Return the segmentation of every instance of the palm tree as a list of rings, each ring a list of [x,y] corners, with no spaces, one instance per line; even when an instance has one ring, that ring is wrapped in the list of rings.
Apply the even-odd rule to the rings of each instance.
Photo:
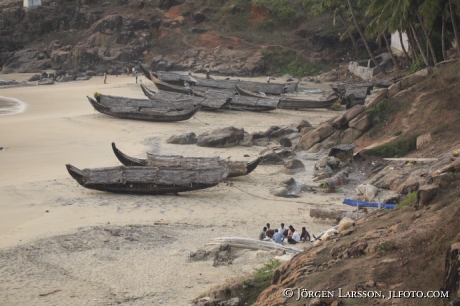
[[[379,67],[379,64],[373,54],[372,50],[371,50],[364,34],[357,20],[355,12],[351,2],[351,0],[347,0],[350,10],[353,20],[358,31],[369,54],[373,62],[376,67]],[[382,69],[381,70],[383,74],[385,74],[387,73]]]
[[[457,48],[457,50],[460,56],[460,40],[458,31],[456,23],[455,13],[453,7],[453,0],[448,0],[450,13],[452,23],[455,37]]]

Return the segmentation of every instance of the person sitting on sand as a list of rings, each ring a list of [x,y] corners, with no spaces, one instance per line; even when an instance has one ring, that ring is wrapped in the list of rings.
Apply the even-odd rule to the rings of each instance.
[[[294,229],[296,228],[292,228],[293,232],[292,236],[288,236],[288,243],[291,244],[296,244],[300,242],[300,234]]]
[[[266,225],[268,231],[269,230],[271,229],[270,224],[271,223],[267,223]]]
[[[300,236],[300,240],[303,242],[309,242],[310,240],[310,235],[308,231],[307,231],[305,227],[302,227],[302,230]]]
[[[288,237],[293,235],[294,229],[292,225],[289,225]]]
[[[267,229],[267,231],[265,233],[266,238],[268,238],[272,239],[275,233],[275,231],[271,229]]]
[[[275,234],[274,232],[273,238],[274,242],[279,244],[283,244],[284,239],[284,235],[279,231],[277,230],[279,229],[275,229]]]
[[[281,223],[281,226],[278,230],[279,232],[283,234],[286,229],[287,231],[287,228],[286,228],[284,223]]]
[[[265,236],[266,238],[265,234],[267,230],[266,226],[265,228],[264,226],[263,229],[261,233],[259,235],[259,240],[264,240]]]

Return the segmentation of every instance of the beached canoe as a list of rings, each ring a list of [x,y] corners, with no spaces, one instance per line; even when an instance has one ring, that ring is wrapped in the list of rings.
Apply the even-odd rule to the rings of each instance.
[[[245,96],[235,95],[227,107],[231,109],[248,111],[259,112],[269,111],[277,109],[280,102],[280,99],[271,99],[252,97]]]
[[[191,88],[191,89],[190,93],[184,86],[173,85],[163,81],[157,78],[151,72],[151,79],[159,90],[162,90],[171,92],[175,92],[184,94],[193,95],[191,96],[205,97],[206,93],[202,91],[195,90]]]
[[[189,120],[202,106],[197,106],[184,108],[184,107],[175,109],[167,108],[161,108],[149,106],[130,106],[116,105],[108,106],[101,103],[90,97],[87,97],[92,106],[101,113],[112,116],[124,119],[129,119],[149,121],[160,122],[171,122]]]
[[[235,87],[239,95],[244,96],[246,96],[258,98],[264,98],[268,99],[272,97],[267,96],[267,95],[255,92],[254,92],[250,90],[245,89],[237,85],[235,85]]]
[[[192,101],[196,101],[196,105],[202,105],[204,110],[211,110],[223,108],[231,102],[233,94],[228,92],[208,91],[206,92],[205,97],[196,97],[181,93],[175,92],[164,91],[160,91],[156,92],[146,87],[145,85],[141,84],[141,88],[146,97],[152,100],[166,103],[171,102]]]
[[[322,100],[301,99],[286,97],[280,98],[280,102],[278,107],[284,109],[301,109],[324,108],[330,108],[338,99],[338,97],[334,97],[327,100]]]
[[[179,192],[184,192],[208,188],[215,186],[220,182],[227,178],[230,169],[224,165],[216,168],[204,169],[191,169],[148,167],[127,167],[123,166],[102,168],[85,169],[81,170],[67,163],[66,167],[70,175],[82,186],[89,189],[118,193],[159,195],[164,194],[176,194]]]
[[[261,158],[257,158],[257,159],[248,163],[241,161],[236,161],[224,160],[217,157],[212,158],[194,157],[186,157],[175,155],[159,155],[152,153],[147,153],[147,159],[141,159],[129,156],[120,151],[116,146],[115,143],[112,143],[112,148],[115,155],[122,164],[126,166],[138,166],[161,167],[170,167],[186,169],[215,168],[226,164],[229,168],[229,173],[228,177],[234,177],[243,176],[249,174],[257,167],[260,162]]]
[[[234,80],[219,80],[211,78],[206,78],[198,77],[171,72],[152,72],[141,65],[141,69],[147,77],[155,83],[158,89],[171,91],[180,90],[185,91],[184,82],[188,82],[191,86],[193,91],[193,86],[200,87],[204,87],[220,89],[234,90],[236,84],[242,88],[256,92],[262,92],[269,94],[280,95],[286,93],[292,93],[296,91],[298,87],[298,82],[292,82],[283,84],[279,83],[269,83]],[[202,92],[197,88],[195,95],[200,95]],[[176,87],[170,87],[165,84],[171,85]]]

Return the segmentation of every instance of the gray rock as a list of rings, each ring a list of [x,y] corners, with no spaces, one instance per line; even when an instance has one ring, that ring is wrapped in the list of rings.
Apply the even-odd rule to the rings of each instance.
[[[41,79],[38,81],[38,85],[50,85],[54,84],[54,79],[52,78],[43,78],[45,79]]]
[[[277,187],[270,189],[269,193],[275,196],[282,197],[286,197],[289,193],[288,189],[286,187],[282,186],[281,187]]]
[[[292,174],[300,172],[305,171],[305,166],[300,160],[296,159],[291,159],[286,162],[281,170],[281,172],[288,174]]]
[[[292,145],[292,143],[290,139],[286,137],[282,137],[279,141],[280,145],[282,145],[284,147],[291,147]]]
[[[191,132],[189,133],[182,134],[178,135],[174,135],[170,137],[170,138],[166,140],[167,143],[178,144],[193,144],[197,143],[197,138],[195,133]]]
[[[244,129],[238,129],[234,127],[225,127],[227,128],[218,129],[208,132],[199,135],[197,145],[205,147],[230,147],[238,145],[244,138]]]

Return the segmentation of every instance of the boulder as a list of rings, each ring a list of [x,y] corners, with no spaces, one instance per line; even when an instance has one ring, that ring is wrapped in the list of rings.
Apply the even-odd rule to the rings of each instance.
[[[284,159],[287,158],[295,156],[295,154],[292,150],[279,146],[281,147],[277,147],[263,150],[260,154],[262,157],[261,164],[283,164],[285,163]]]
[[[382,89],[380,92],[373,97],[365,104],[365,108],[368,109],[375,106],[380,102],[385,99],[387,99],[389,94],[389,90],[387,89]],[[394,86],[395,84],[391,85]]]
[[[439,185],[430,184],[429,185],[425,185],[421,186],[418,190],[417,197],[417,206],[425,206],[429,204],[434,197],[435,197],[439,190]]]
[[[397,94],[402,90],[401,86],[401,82],[398,82],[392,85],[388,88],[388,97],[393,97]]]
[[[363,105],[356,105],[350,109],[345,113],[345,117],[346,123],[347,123],[356,117],[360,114],[365,111],[366,107]]]
[[[364,113],[362,113],[349,122],[349,127],[363,132],[367,131],[371,125],[371,123],[368,115]]]
[[[197,13],[193,14],[193,19],[197,24],[202,22],[206,20],[206,16],[201,12],[195,12]]]
[[[352,143],[357,139],[363,135],[363,131],[361,131],[357,129],[351,128],[349,128],[343,132],[341,136],[341,144],[348,144]]]
[[[167,143],[178,144],[193,144],[197,143],[197,138],[195,133],[191,132],[189,133],[182,134],[178,135],[174,135],[170,137],[170,138],[166,140]]]
[[[300,150],[307,150],[309,149],[317,143],[321,141],[321,136],[319,132],[315,130],[312,131],[302,136],[299,140],[295,148],[295,149]]]
[[[300,160],[296,159],[291,159],[286,162],[281,170],[281,172],[288,174],[292,174],[304,171],[305,170],[305,166]]]
[[[416,149],[418,150],[423,148],[427,146],[432,140],[431,133],[425,133],[425,134],[418,136],[416,140]]]
[[[434,68],[428,67],[426,68],[406,77],[400,81],[400,86],[401,90],[404,90],[413,86],[414,85],[419,83],[426,79],[428,76],[432,74]]]
[[[291,147],[292,145],[292,143],[290,139],[286,137],[282,137],[279,141],[280,145],[284,147]]]
[[[323,123],[314,130],[319,133],[320,139],[321,141],[325,139],[334,133],[334,129],[330,123]]]
[[[304,120],[301,120],[296,126],[296,130],[297,128],[298,132],[302,132],[301,131],[304,127],[313,128],[311,124],[306,120],[302,119]]]
[[[281,187],[276,187],[269,190],[270,194],[271,194],[278,197],[285,197],[287,196],[289,192],[287,188],[283,186],[279,186]]]
[[[302,127],[301,131],[300,129],[300,134],[303,135],[304,135],[313,130],[315,129],[312,127]]]
[[[269,138],[272,139],[276,139],[292,133],[296,132],[296,131],[292,129],[287,127],[284,127],[270,133]]]
[[[238,145],[242,141],[244,137],[244,129],[238,129],[234,127],[225,127],[227,128],[218,129],[208,132],[199,135],[197,145],[205,147],[219,147],[221,148],[226,147],[230,147]]]
[[[50,85],[54,84],[54,79],[52,78],[43,78],[38,81],[38,85]]]

